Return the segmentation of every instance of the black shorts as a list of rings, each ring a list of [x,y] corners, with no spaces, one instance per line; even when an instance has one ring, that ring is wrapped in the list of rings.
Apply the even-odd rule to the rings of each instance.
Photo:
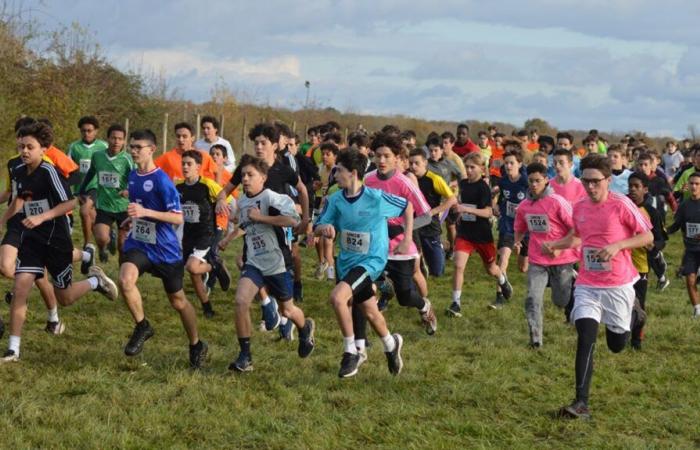
[[[123,222],[128,218],[127,212],[118,212],[120,213],[111,212],[99,209],[96,209],[96,216],[95,225],[100,224],[104,224],[111,227],[113,223],[116,223],[116,227],[120,227]]]
[[[681,270],[682,275],[686,276],[689,275],[696,274],[700,266],[700,251],[690,251],[686,250],[683,255],[682,259]]]
[[[394,289],[398,292],[408,291],[412,289],[413,285],[413,276],[415,269],[415,259],[411,259],[409,260],[388,260],[386,267],[388,277],[392,282]]]
[[[15,226],[8,226],[8,227],[0,245],[9,245],[18,249],[19,249],[21,242],[21,235],[22,233],[21,229]]]
[[[134,264],[137,268],[140,275],[144,273],[149,273],[154,276],[161,279],[166,293],[171,294],[178,292],[183,289],[184,265],[181,261],[172,264],[162,263],[153,263],[144,252],[138,249],[132,249],[122,256],[121,264],[128,262]]]
[[[208,257],[211,252],[212,246],[212,237],[205,234],[192,237],[187,236],[183,236],[182,245],[183,262],[185,263],[191,255],[204,262],[208,262]]]
[[[348,284],[351,288],[353,297],[352,298],[353,304],[360,304],[372,298],[375,294],[374,284],[365,268],[359,266],[354,268],[349,272],[342,279],[337,281],[338,283],[342,281]]]
[[[512,250],[515,242],[513,234],[505,233],[499,233],[497,249],[508,248]],[[529,236],[526,234],[521,241],[521,245],[520,256],[527,257],[528,255]]]
[[[25,239],[19,249],[17,259],[15,274],[24,273],[33,273],[37,279],[44,277],[44,267],[52,277],[53,285],[59,289],[66,289],[71,285],[72,279],[72,261],[73,251],[72,247],[68,249],[57,249],[30,239]]]

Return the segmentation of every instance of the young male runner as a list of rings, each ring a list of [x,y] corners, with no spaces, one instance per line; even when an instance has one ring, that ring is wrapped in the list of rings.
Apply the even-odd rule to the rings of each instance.
[[[10,308],[9,345],[0,362],[18,361],[20,354],[20,336],[26,317],[28,296],[36,279],[44,277],[45,267],[52,276],[56,300],[63,306],[70,305],[92,290],[98,291],[111,300],[116,300],[118,293],[116,286],[97,265],[90,268],[88,280],[72,283],[72,268],[73,250],[67,214],[76,205],[66,182],[52,165],[43,160],[43,154],[51,144],[53,137],[52,129],[43,123],[34,123],[19,130],[17,134],[22,163],[12,170],[11,177],[15,183],[16,195],[2,219],[3,222],[16,214],[21,225],[21,240],[18,251],[12,302]]]
[[[155,161],[155,165],[164,171],[167,176],[175,183],[184,179],[182,172],[182,155],[185,151],[196,149],[194,142],[194,128],[187,122],[175,123],[174,128],[176,139],[176,147],[160,155]],[[200,151],[202,154],[202,164],[200,172],[202,176],[212,179],[216,179],[216,165],[209,154],[209,150],[207,147],[206,151]]]
[[[576,203],[573,208],[574,227],[564,239],[543,243],[542,247],[545,254],[555,255],[556,251],[581,246],[581,260],[574,294],[575,298],[571,319],[575,324],[578,336],[575,367],[576,379],[575,399],[571,404],[560,408],[560,416],[572,418],[590,418],[588,402],[593,363],[593,352],[600,321],[605,324],[608,348],[615,353],[622,351],[626,345],[630,330],[642,317],[634,310],[635,300],[634,283],[640,278],[631,261],[631,249],[645,246],[653,242],[650,223],[627,197],[609,191],[611,174],[610,163],[606,156],[593,153],[581,160],[582,180],[589,197]]]
[[[221,145],[225,147],[227,151],[226,168],[229,172],[233,172],[236,167],[236,160],[234,151],[229,141],[220,136],[219,135],[220,123],[214,116],[203,116],[200,123],[202,132],[204,136],[193,144],[197,149],[201,149],[208,153],[213,145]]]
[[[314,349],[315,343],[314,335],[315,325],[312,319],[306,318],[302,310],[292,302],[291,275],[287,266],[291,256],[284,228],[298,225],[300,220],[290,196],[276,193],[264,186],[268,171],[268,165],[261,159],[244,154],[240,164],[241,180],[245,194],[239,197],[239,227],[245,230],[245,261],[236,292],[236,315],[235,322],[240,350],[238,357],[229,366],[230,370],[244,372],[253,370],[250,343],[252,331],[250,315],[250,305],[254,297],[263,286],[279,301],[281,314],[296,326],[299,331],[298,355],[302,358],[308,357]]]
[[[585,189],[579,179],[574,176],[573,169],[574,157],[569,149],[559,148],[553,151],[553,165],[556,173],[555,177],[550,180],[550,185],[555,193],[563,197],[572,205],[587,196]]]
[[[384,317],[377,308],[374,283],[386,266],[389,243],[387,220],[402,214],[407,222],[411,220],[413,213],[411,203],[402,198],[374,189],[362,186],[362,177],[368,159],[355,149],[348,149],[339,155],[335,179],[342,190],[330,196],[315,226],[315,234],[325,236],[332,240],[337,236],[341,250],[337,260],[337,283],[330,295],[330,302],[334,310],[343,336],[344,350],[338,377],[344,378],[354,376],[366,358],[366,353],[357,350],[353,327],[353,315],[348,308],[358,309],[381,338],[387,360],[390,373],[397,375],[401,372],[403,365],[401,354],[403,343],[402,335],[389,333]],[[420,155],[424,158],[423,150],[415,149]]]
[[[189,362],[191,368],[198,369],[203,365],[208,351],[207,343],[199,339],[195,309],[186,298],[183,288],[184,265],[181,248],[173,226],[183,224],[183,216],[178,192],[169,177],[152,161],[156,148],[156,136],[148,129],[132,131],[129,141],[131,155],[137,168],[128,177],[129,195],[128,216],[131,220],[131,229],[124,244],[119,280],[123,296],[136,325],[124,351],[128,357],[141,353],[145,341],[154,336],[154,331],[144,313],[141,294],[136,284],[140,274],[149,273],[162,280],[164,289],[172,307],[178,312],[189,341]]]

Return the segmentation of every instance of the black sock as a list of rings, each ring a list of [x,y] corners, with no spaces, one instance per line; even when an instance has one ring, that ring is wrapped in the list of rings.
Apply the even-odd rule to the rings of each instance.
[[[575,364],[576,384],[576,400],[581,401],[588,405],[590,385],[593,369],[593,356],[599,323],[593,319],[585,318],[577,320],[575,323],[578,335]]]
[[[238,338],[239,345],[241,349],[241,353],[246,355],[249,356],[251,355],[250,348],[250,337],[241,337],[243,338]]]
[[[208,302],[204,303],[203,301],[202,306],[203,310],[207,312],[212,312],[213,310],[212,305],[211,307],[211,302]]]
[[[149,323],[145,317],[139,322],[136,323],[137,327],[142,328],[148,327]]]
[[[200,340],[202,339],[198,340],[196,344],[190,346],[191,349],[197,349],[201,347],[202,345],[202,341]]]
[[[357,305],[352,308],[353,329],[354,335],[356,340],[366,340],[366,332],[367,326],[366,319]]]

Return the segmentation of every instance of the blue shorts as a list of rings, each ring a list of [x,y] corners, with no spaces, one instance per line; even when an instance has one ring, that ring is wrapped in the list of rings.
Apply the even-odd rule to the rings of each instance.
[[[293,283],[292,277],[289,270],[278,274],[265,276],[259,269],[249,264],[245,264],[241,272],[241,278],[247,278],[253,282],[258,288],[265,287],[270,295],[274,297],[279,301],[286,301],[291,300],[293,295],[292,291]]]

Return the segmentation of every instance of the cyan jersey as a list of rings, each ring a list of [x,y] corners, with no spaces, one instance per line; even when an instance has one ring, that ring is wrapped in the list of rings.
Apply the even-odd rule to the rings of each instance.
[[[510,234],[514,234],[514,228],[515,212],[518,205],[526,198],[528,189],[528,182],[527,175],[521,171],[519,179],[514,182],[510,180],[508,176],[504,176],[499,182],[498,186],[500,191],[498,204],[500,216],[498,222],[498,229],[500,233]]]
[[[132,219],[132,226],[124,245],[124,253],[132,249],[138,249],[145,252],[151,262],[172,264],[182,261],[182,253],[180,244],[173,225],[148,218]],[[129,202],[138,203],[145,208],[163,212],[174,212],[181,213],[180,196],[172,181],[159,167],[148,173],[142,175],[136,170],[131,171],[128,177]]]
[[[330,224],[335,228],[337,238],[340,248],[340,254],[336,260],[339,279],[344,278],[350,270],[359,266],[366,269],[372,280],[376,280],[384,269],[387,263],[389,248],[389,241],[387,219],[401,216],[407,206],[407,200],[380,190],[364,186],[358,196],[347,198],[344,189],[329,196],[323,209],[315,225]]]

